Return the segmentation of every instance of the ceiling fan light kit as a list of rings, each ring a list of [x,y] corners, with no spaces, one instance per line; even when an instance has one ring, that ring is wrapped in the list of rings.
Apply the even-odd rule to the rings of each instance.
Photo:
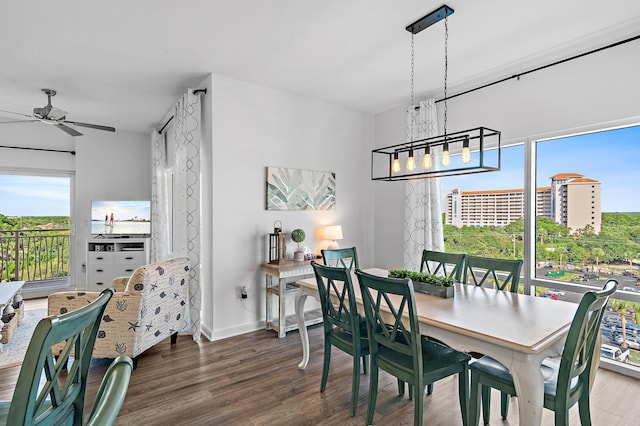
[[[413,90],[414,62],[414,35],[440,21],[445,19],[444,116],[444,135],[415,140],[413,136],[413,124],[408,142],[372,150],[371,167],[371,180],[396,181],[469,174],[496,171],[500,171],[500,144],[501,132],[484,127],[480,127],[453,133],[447,132],[447,85],[448,63],[448,16],[455,12],[450,7],[444,5],[404,28],[411,33],[411,106],[415,107]],[[441,160],[436,163],[436,156]]]
[[[33,110],[33,115],[29,115],[25,114],[8,111],[2,111],[36,119],[30,120],[0,121],[0,124],[27,122],[38,122],[51,125],[54,125],[71,136],[79,136],[84,135],[69,125],[77,126],[112,132],[117,130],[113,127],[66,120],[66,116],[68,112],[52,106],[51,98],[58,93],[52,89],[41,89],[47,96],[48,101],[46,106],[42,107],[35,107]]]

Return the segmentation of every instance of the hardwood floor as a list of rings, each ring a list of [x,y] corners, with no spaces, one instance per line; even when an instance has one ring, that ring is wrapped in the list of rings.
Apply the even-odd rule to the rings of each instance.
[[[126,400],[116,423],[123,425],[363,425],[365,421],[369,381],[369,375],[361,375],[357,417],[350,417],[351,357],[334,349],[327,390],[322,394],[319,390],[322,367],[322,328],[318,325],[309,329],[311,358],[308,368],[303,371],[296,368],[302,354],[298,332],[288,333],[285,339],[277,339],[273,331],[258,331],[215,342],[193,342],[189,336],[179,336],[177,345],[172,347],[167,339],[144,353],[139,359],[138,368],[133,372]],[[640,411],[637,402],[640,389],[640,381],[601,369],[598,374],[592,396],[592,415],[594,425],[624,425],[637,424]],[[424,398],[425,410],[423,424],[449,426],[461,424],[457,393],[457,379],[453,377],[436,383],[434,394]],[[397,395],[396,380],[382,371],[374,424],[380,425],[401,425],[413,423],[413,402]],[[499,394],[494,391],[491,420],[494,425],[518,425],[517,398],[512,398],[508,421],[502,422],[499,412]],[[0,369],[0,399],[11,399],[19,367]],[[87,400],[90,407],[102,375],[108,366],[109,360],[95,360],[92,364]],[[543,425],[553,425],[552,412],[544,410]],[[580,425],[576,406],[571,411],[571,425]]]

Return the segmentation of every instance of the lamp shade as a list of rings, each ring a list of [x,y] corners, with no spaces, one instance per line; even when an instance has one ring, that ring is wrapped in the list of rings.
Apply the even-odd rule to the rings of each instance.
[[[332,226],[326,226],[320,229],[320,234],[322,239],[334,241],[343,239],[342,229],[341,225],[334,225]]]
[[[322,227],[318,229],[318,238],[324,240],[329,240],[328,249],[335,249],[339,248],[339,244],[335,241],[343,239],[342,227],[339,225],[334,225],[332,226],[328,226]]]

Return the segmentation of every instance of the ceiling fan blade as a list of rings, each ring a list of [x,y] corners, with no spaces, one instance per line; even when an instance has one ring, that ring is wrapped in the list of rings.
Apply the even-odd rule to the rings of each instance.
[[[66,123],[75,125],[83,127],[91,128],[101,130],[113,132],[117,131],[114,127],[98,125],[86,123],[70,121],[66,120],[63,122]]]
[[[67,133],[72,136],[79,136],[83,135],[83,134],[70,127],[65,125],[66,124],[58,123],[56,126]]]
[[[8,113],[16,115],[25,116],[23,117],[33,118],[33,116],[31,115],[20,113],[18,113],[10,111],[4,110],[0,110],[0,112]]]
[[[16,120],[4,121],[0,121],[0,124],[15,123],[25,123],[36,122],[41,121],[36,119],[37,120]]]

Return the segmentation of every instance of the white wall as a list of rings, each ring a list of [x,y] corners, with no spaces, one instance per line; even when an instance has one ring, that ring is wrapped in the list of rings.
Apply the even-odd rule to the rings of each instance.
[[[76,145],[77,158],[76,169],[75,227],[77,255],[76,272],[76,283],[83,288],[86,284],[86,279],[82,265],[85,261],[85,251],[86,239],[90,236],[91,200],[151,200],[151,144],[149,135],[118,131],[114,133],[94,131],[89,135],[88,131],[82,136],[77,138]]]
[[[5,145],[77,151],[75,156],[70,154],[0,148],[0,172],[17,170],[23,173],[64,172],[73,176],[75,191],[71,207],[72,221],[71,225],[76,244],[71,247],[71,285],[84,288],[86,281],[82,266],[85,261],[85,241],[90,231],[90,204],[92,199],[150,199],[150,147],[149,136],[119,131],[112,133],[82,128],[84,135],[74,138],[55,128],[37,123],[0,126],[0,145]]]
[[[202,262],[211,262],[213,266],[211,283],[205,283],[202,325],[209,338],[216,339],[264,327],[265,279],[259,266],[267,260],[266,239],[276,220],[281,220],[285,233],[299,227],[306,231],[307,237],[303,244],[318,248],[313,236],[315,227],[325,224],[342,224],[344,235],[341,246],[357,246],[362,267],[372,266],[374,262],[372,232],[373,228],[372,193],[369,173],[371,142],[373,138],[373,116],[351,109],[219,75],[214,75],[210,95],[212,103],[213,143],[212,159],[213,169],[213,257]],[[332,211],[313,211],[281,212],[265,210],[265,183],[267,166],[275,166],[336,172],[336,208]],[[244,284],[248,290],[248,298],[243,303],[236,288]],[[288,249],[292,253],[296,243],[290,242]],[[293,314],[293,304],[288,304],[289,309]]]
[[[640,92],[640,45],[637,41],[524,76],[519,80],[512,80],[455,98],[448,102],[448,130],[457,131],[482,126],[502,131],[502,145],[521,142],[528,138],[534,139],[546,137],[566,135],[579,131],[600,129],[620,124],[640,124],[640,103],[638,99]],[[402,232],[404,224],[404,207],[400,201],[404,190],[403,182],[386,182],[382,184],[375,183],[375,232],[376,264],[386,266],[402,263]],[[404,106],[376,115],[375,120],[375,147],[381,147],[405,141],[405,127]],[[442,103],[438,103],[440,130],[443,126]],[[603,167],[616,166],[604,163]],[[389,245],[394,250],[386,250]]]

